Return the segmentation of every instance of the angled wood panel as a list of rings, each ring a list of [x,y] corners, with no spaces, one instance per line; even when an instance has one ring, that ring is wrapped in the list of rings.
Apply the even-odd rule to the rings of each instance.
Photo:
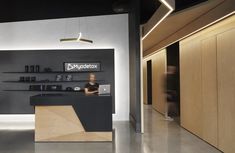
[[[72,106],[36,106],[35,109],[35,141],[40,142],[61,141],[112,141],[112,132],[86,132],[83,127]]]
[[[220,34],[217,37],[217,47],[218,53],[217,57],[218,63],[218,109],[219,135],[219,149],[220,149],[226,153],[234,153],[235,149],[235,65],[235,28],[235,24],[233,29]]]

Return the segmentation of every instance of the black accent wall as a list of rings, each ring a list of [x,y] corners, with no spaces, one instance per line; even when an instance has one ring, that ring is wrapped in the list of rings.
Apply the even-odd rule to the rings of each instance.
[[[130,120],[136,130],[136,132],[141,132],[141,87],[140,82],[141,84],[140,71],[141,56],[140,51],[140,5],[140,1],[131,0],[130,3],[131,9],[129,15],[129,59],[130,65],[129,63],[130,69]]]
[[[56,75],[59,74],[63,75],[64,77],[70,73],[63,73],[63,62],[101,62],[101,72],[94,72],[98,81],[97,82],[101,84],[111,84],[111,90],[113,105],[113,112],[115,112],[115,103],[114,64],[114,49],[95,49],[91,50],[39,50],[21,51],[23,50],[15,51],[0,51],[0,114],[30,114],[34,113],[32,106],[30,106],[29,101],[29,97],[33,95],[49,93],[58,93],[57,91],[53,92],[42,91],[4,91],[7,90],[28,90],[30,85],[42,85],[40,84],[49,85],[62,85],[64,91],[66,87],[74,87],[78,86],[84,88],[87,79],[88,81],[89,72],[81,73],[72,73],[73,77],[73,80],[82,80],[77,82],[61,82],[41,83],[19,82],[13,82],[18,81],[20,76],[36,76],[37,81],[49,79],[50,80],[55,80]],[[3,73],[6,72],[24,72],[25,65],[40,65],[41,72],[45,67],[50,67],[54,71],[60,71],[57,73]],[[14,81],[12,82],[4,82],[6,81]],[[71,92],[65,92],[68,94]]]

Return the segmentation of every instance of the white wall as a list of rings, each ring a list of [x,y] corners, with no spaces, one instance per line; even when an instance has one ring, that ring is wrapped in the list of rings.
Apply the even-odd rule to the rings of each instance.
[[[77,18],[57,19],[20,22],[2,23],[0,25],[0,50],[16,50],[51,49],[80,49],[115,48],[115,90],[116,114],[112,116],[114,120],[129,120],[129,50],[128,27],[128,14],[122,14],[120,15],[114,15],[100,16]],[[70,37],[77,37],[80,29],[86,39],[87,38],[91,39],[95,42],[93,44],[79,43],[74,42],[70,43],[63,43],[59,42],[59,38]]]

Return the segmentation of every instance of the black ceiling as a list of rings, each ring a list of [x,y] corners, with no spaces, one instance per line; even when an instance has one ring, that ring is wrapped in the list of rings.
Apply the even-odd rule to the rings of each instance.
[[[0,9],[0,22],[7,22],[18,21],[31,20],[50,19],[59,18],[74,17],[87,16],[100,15],[113,14],[114,12],[112,8],[112,6],[115,0],[56,0],[58,1],[52,0],[1,0]]]
[[[141,23],[145,23],[153,14],[158,8],[161,4],[158,0],[141,0]],[[208,0],[175,0],[176,2],[175,7],[175,11],[173,12],[177,12],[182,10],[193,6],[206,1]]]
[[[142,24],[143,23],[144,23],[148,21],[150,17],[151,17],[161,4],[158,0],[141,0],[140,4],[141,8],[140,11],[141,17],[140,15],[141,19],[140,18]]]
[[[1,0],[0,11],[0,22],[26,21],[30,20],[53,19],[57,18],[78,17],[85,16],[106,15],[111,14],[128,12],[128,0],[59,0],[55,1],[49,0]],[[161,4],[158,0],[140,0],[141,7],[140,8],[140,13],[141,23],[145,23],[148,20]],[[199,3],[206,1],[207,0],[176,0],[176,11],[178,11],[192,6]]]

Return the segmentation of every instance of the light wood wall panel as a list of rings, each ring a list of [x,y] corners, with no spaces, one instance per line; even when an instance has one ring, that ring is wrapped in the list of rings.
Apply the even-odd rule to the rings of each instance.
[[[204,140],[226,153],[232,153],[235,149],[235,74],[235,29],[235,16],[231,16],[231,17],[200,32],[187,38],[180,42],[180,64],[181,98],[181,125],[188,130],[197,135]]]
[[[201,41],[202,61],[202,114],[203,115],[202,120],[202,138],[214,146],[217,146],[218,134],[218,124],[217,120],[218,116],[218,111],[217,90],[217,65],[216,67],[217,62],[216,41],[216,36],[213,36]]]
[[[165,87],[165,80],[164,80],[166,69],[166,51],[165,49],[152,56],[152,105],[154,109],[163,114],[165,113],[165,106],[166,100],[164,91]]]
[[[186,44],[180,46],[180,79],[181,85],[180,83],[181,97],[181,125],[188,130],[200,137],[202,136],[202,86],[201,82],[202,78],[201,71],[201,62],[202,64],[201,52],[200,41],[193,41],[193,42]]]
[[[144,59],[142,63],[143,75],[142,79],[143,77],[143,100],[144,104],[147,104],[147,61],[145,60]]]
[[[234,29],[227,31],[218,35],[217,38],[217,46],[218,54],[217,58],[218,62],[218,102],[219,116],[218,120],[219,124],[219,148],[226,153],[234,153],[235,149],[235,65],[235,29]]]
[[[217,147],[217,130],[218,132],[217,123],[217,95],[216,56],[216,36],[210,37],[204,40],[198,38],[189,43],[182,45],[180,49],[181,55],[180,54],[181,64],[181,124],[183,127],[200,137],[211,144]]]

